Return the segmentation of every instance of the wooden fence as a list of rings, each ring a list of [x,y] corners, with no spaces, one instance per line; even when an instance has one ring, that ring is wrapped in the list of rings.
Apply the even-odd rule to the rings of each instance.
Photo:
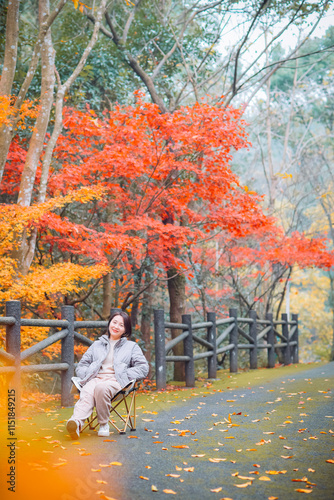
[[[21,395],[21,373],[50,372],[60,372],[61,376],[61,406],[73,406],[73,396],[70,391],[71,389],[71,378],[74,374],[74,339],[88,346],[92,345],[92,340],[78,333],[75,329],[86,328],[101,328],[105,330],[107,327],[107,321],[75,321],[74,316],[74,306],[61,306],[61,320],[30,319],[21,317],[21,305],[20,301],[8,301],[6,304],[6,317],[0,317],[0,325],[6,325],[6,351],[0,349],[0,360],[7,362],[8,366],[4,366],[0,367],[0,374],[14,374],[11,378],[10,384],[16,391],[16,410],[19,414]],[[48,328],[52,327],[59,328],[61,330],[23,351],[21,351],[21,326],[28,327],[43,327]],[[61,340],[61,363],[53,363],[22,365],[21,363],[42,350]]]
[[[194,386],[195,380],[194,362],[207,357],[208,363],[208,378],[216,378],[217,362],[217,355],[228,352],[230,357],[230,372],[238,372],[238,349],[249,349],[251,369],[257,368],[257,349],[268,349],[268,367],[275,366],[275,348],[283,349],[284,360],[285,364],[298,363],[298,315],[292,315],[292,321],[288,321],[286,315],[282,314],[282,321],[274,321],[269,313],[266,320],[258,320],[255,311],[250,311],[250,318],[238,318],[236,309],[230,309],[230,318],[216,319],[215,313],[208,313],[206,322],[192,324],[191,315],[183,315],[181,324],[165,322],[163,310],[154,310],[155,350],[155,360],[157,389],[166,388],[166,362],[185,361],[186,386]],[[92,345],[92,340],[77,332],[81,328],[97,328],[105,330],[107,326],[107,321],[75,321],[75,311],[73,306],[61,306],[61,320],[31,319],[21,317],[21,301],[7,301],[6,306],[6,316],[0,318],[0,325],[6,325],[6,351],[0,349],[0,360],[8,364],[0,367],[0,374],[10,375],[10,385],[16,389],[16,410],[19,414],[21,395],[21,373],[52,372],[61,372],[61,406],[73,406],[73,396],[70,392],[71,386],[71,378],[74,374],[74,340],[88,346]],[[60,328],[60,330],[21,352],[21,326],[30,327]],[[57,363],[46,363],[22,365],[22,362],[58,341],[61,341],[61,361]],[[184,342],[184,356],[172,356],[167,354],[178,342]],[[179,336],[166,343],[165,328],[184,330]],[[194,352],[194,342],[206,348],[206,352]],[[206,338],[194,334],[194,330],[204,330]],[[244,337],[249,343],[239,343],[240,336]],[[277,331],[280,325],[282,332]],[[282,341],[277,343],[277,337]],[[222,344],[227,339],[227,345]]]
[[[191,387],[195,386],[195,376],[194,361],[207,358],[208,368],[208,378],[216,378],[217,366],[217,355],[229,352],[230,372],[238,372],[238,349],[249,350],[249,365],[251,369],[257,369],[258,350],[263,349],[267,350],[268,361],[267,366],[270,368],[275,366],[276,354],[276,349],[282,349],[283,364],[298,363],[298,314],[293,314],[290,322],[285,314],[281,314],[281,321],[273,321],[273,314],[267,314],[266,320],[257,319],[257,312],[251,310],[248,318],[238,317],[237,309],[230,309],[228,318],[222,319],[216,319],[216,314],[212,312],[207,313],[207,321],[199,323],[192,324],[191,315],[182,315],[182,323],[165,322],[164,311],[160,309],[154,311],[155,349],[155,368],[157,389],[164,389],[166,385],[166,362],[185,362],[185,372],[186,386]],[[179,342],[183,342],[184,355],[180,356],[170,355],[168,354]],[[166,342],[166,329],[183,330],[180,335]],[[198,344],[206,349],[203,353],[194,350],[194,344]],[[192,333],[197,330],[202,330],[203,334]]]

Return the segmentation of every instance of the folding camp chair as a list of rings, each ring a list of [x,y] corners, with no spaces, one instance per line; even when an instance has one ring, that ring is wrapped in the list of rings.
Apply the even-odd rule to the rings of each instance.
[[[111,405],[109,423],[121,434],[125,434],[128,426],[131,432],[136,430],[136,394],[137,388],[135,379],[132,381],[115,394],[111,401]],[[96,412],[94,411],[92,415],[87,419],[87,423],[81,430],[82,433],[87,427],[93,431],[98,425]],[[124,403],[123,409],[126,411],[126,415],[120,413],[120,405]],[[130,403],[129,405],[128,399],[130,399]],[[117,426],[117,422],[118,424],[120,427]]]

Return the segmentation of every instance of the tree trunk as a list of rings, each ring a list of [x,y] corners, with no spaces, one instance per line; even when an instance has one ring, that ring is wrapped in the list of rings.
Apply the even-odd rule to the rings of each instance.
[[[24,206],[30,206],[34,187],[36,173],[38,165],[43,148],[53,100],[53,94],[55,82],[54,64],[55,54],[52,43],[51,32],[50,28],[46,35],[42,46],[41,55],[41,76],[42,74],[41,88],[40,111],[36,120],[33,134],[31,138],[24,168],[22,174],[19,194],[18,199],[18,204]],[[49,0],[45,0],[39,2],[39,23],[42,24],[44,19],[49,13]]]
[[[144,341],[145,345],[145,355],[147,360],[149,364],[149,372],[148,377],[151,378],[152,372],[151,362],[152,360],[152,352],[151,333],[152,311],[153,299],[154,285],[153,283],[144,291],[142,299],[141,322],[141,329],[142,337]],[[152,281],[154,273],[154,263],[150,262],[146,269],[145,278],[145,285]]]
[[[329,360],[334,362],[334,277],[332,273],[333,272],[329,272],[330,284],[330,305],[332,312],[332,342],[330,356]]]
[[[111,283],[112,279],[111,277],[111,273],[107,273],[107,274],[103,276],[103,301],[102,316],[105,320],[109,318],[112,304],[112,292]]]
[[[269,77],[266,83],[266,126],[267,144],[268,164],[269,174],[268,176],[270,181],[269,186],[270,191],[269,196],[270,209],[271,215],[274,211],[275,203],[277,187],[277,177],[275,176],[273,163],[272,152],[272,140],[271,119],[270,98],[270,94],[271,80]],[[269,65],[269,58],[268,49],[266,49],[266,64]],[[265,33],[266,46],[267,44],[267,33]]]
[[[20,0],[12,0],[11,5],[7,7],[6,32],[5,53],[4,58],[3,69],[0,81],[0,95],[11,95],[13,82],[16,68],[19,25],[19,10]],[[7,125],[3,125],[0,129],[0,151],[6,152],[6,154],[1,155],[0,164],[0,183],[1,181],[12,136],[13,127],[11,123]]]
[[[170,322],[182,323],[182,315],[185,314],[185,286],[186,280],[184,274],[178,274],[178,270],[174,268],[170,268],[167,272],[168,280],[168,286],[170,305]],[[183,362],[176,362],[174,365],[174,380],[181,381],[185,381],[185,368]],[[173,349],[174,355],[183,355],[183,343],[178,343]],[[181,334],[183,330],[175,329],[171,330],[172,338],[174,338]]]

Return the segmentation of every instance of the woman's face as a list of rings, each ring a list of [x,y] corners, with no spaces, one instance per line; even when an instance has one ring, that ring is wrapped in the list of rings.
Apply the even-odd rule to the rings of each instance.
[[[121,338],[121,337],[125,332],[124,320],[123,320],[122,316],[118,315],[116,315],[111,321],[109,325],[109,330],[110,338],[113,340],[117,340]]]

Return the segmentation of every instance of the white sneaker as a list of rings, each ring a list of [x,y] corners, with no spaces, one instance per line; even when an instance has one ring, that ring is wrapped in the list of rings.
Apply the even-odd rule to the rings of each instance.
[[[108,437],[110,435],[109,428],[109,424],[107,423],[105,424],[100,424],[99,430],[98,432],[98,436],[103,437]]]
[[[69,419],[66,425],[67,430],[69,433],[71,438],[74,439],[74,440],[79,438],[80,436],[80,434],[79,425],[77,421],[73,419]]]

